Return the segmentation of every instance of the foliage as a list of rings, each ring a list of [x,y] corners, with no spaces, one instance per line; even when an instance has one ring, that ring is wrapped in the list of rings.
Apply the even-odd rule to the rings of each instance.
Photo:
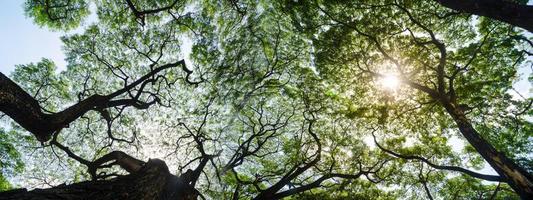
[[[424,199],[428,196],[465,199],[485,197],[496,191],[495,199],[517,198],[508,185],[482,181],[457,171],[437,170],[428,163],[479,170],[487,166],[476,150],[464,140],[454,120],[441,102],[413,85],[417,85],[436,90],[444,89],[485,140],[530,172],[532,168],[533,128],[531,121],[532,97],[515,95],[513,85],[521,76],[517,71],[531,62],[527,36],[510,25],[449,10],[432,1],[213,1],[138,0],[134,1],[83,0],[55,2],[30,0],[25,3],[25,11],[37,24],[55,30],[68,30],[79,27],[92,11],[97,21],[87,26],[83,32],[62,37],[68,64],[66,71],[58,72],[51,60],[17,66],[11,78],[37,100],[46,112],[54,113],[93,95],[104,95],[120,89],[159,66],[185,59],[185,68],[168,70],[144,88],[137,87],[115,99],[132,97],[137,91],[142,102],[154,102],[148,109],[135,109],[140,106],[118,106],[99,111],[90,111],[61,131],[57,140],[84,159],[94,160],[113,150],[122,150],[144,160],[156,157],[164,159],[173,173],[180,174],[196,166],[204,155],[215,155],[204,169],[197,188],[206,196],[213,199],[248,199],[271,193],[290,199]],[[27,181],[26,186],[86,180],[90,177],[85,167],[51,144],[43,148],[13,147],[13,138],[24,137],[25,133],[14,125],[16,131],[0,135],[0,149],[10,155],[0,163],[13,171],[1,171],[11,177],[18,170],[24,178],[40,173],[45,181]],[[381,76],[390,74],[397,76],[401,83],[395,90],[382,87]],[[51,163],[48,167],[33,166],[22,171],[22,163],[16,149],[28,157],[25,163]],[[417,159],[403,159],[393,153],[427,158],[427,163]],[[0,190],[5,181],[0,175]],[[438,65],[446,75],[441,78]],[[111,174],[116,168],[102,171]],[[34,147],[41,145],[29,142]]]
[[[62,0],[58,1],[40,0],[31,0],[25,2],[24,8],[28,16],[33,18],[35,23],[41,26],[45,26],[57,30],[66,29],[64,30],[72,29],[80,25],[83,19],[89,15],[88,2],[83,0]]]
[[[14,135],[13,131],[6,133],[5,129],[0,128],[0,187],[0,191],[10,190],[12,186],[6,178],[6,176],[13,176],[18,173],[22,172],[24,168],[24,164],[21,158],[20,154],[14,146],[15,140],[16,139],[11,136]]]

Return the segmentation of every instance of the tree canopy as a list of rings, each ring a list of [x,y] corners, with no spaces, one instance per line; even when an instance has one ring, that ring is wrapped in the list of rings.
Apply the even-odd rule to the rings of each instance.
[[[530,31],[533,17],[525,15],[509,15],[508,10],[483,10],[483,5],[471,11],[467,5],[451,6],[455,1],[378,0],[352,1],[327,0],[305,1],[282,0],[276,1],[90,0],[26,0],[24,11],[37,25],[53,30],[83,29],[78,33],[69,33],[62,37],[67,64],[66,70],[58,72],[53,61],[44,58],[38,63],[20,64],[10,76],[0,74],[0,109],[5,128],[0,129],[0,192],[0,199],[96,199],[466,199],[527,199],[533,197],[533,150],[532,96],[516,91],[515,83],[526,77],[531,84],[533,75],[521,72],[532,66],[533,45]],[[505,1],[508,8],[531,9],[524,1]],[[480,173],[483,168],[494,168],[495,174]]]

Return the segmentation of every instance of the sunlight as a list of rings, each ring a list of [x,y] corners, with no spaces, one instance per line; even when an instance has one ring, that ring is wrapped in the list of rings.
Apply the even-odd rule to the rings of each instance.
[[[394,75],[390,74],[387,74],[379,80],[379,81],[381,85],[384,89],[392,90],[396,90],[398,87],[400,83],[399,79]]]

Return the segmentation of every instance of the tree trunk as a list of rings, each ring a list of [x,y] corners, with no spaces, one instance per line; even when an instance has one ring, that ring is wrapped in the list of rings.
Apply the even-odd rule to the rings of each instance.
[[[473,14],[487,17],[514,25],[525,29],[533,33],[533,6],[523,5],[507,0],[434,0],[442,5],[451,9],[459,11]]]
[[[168,170],[167,166],[163,161],[156,159],[151,159],[138,171],[129,175],[107,180],[89,181],[71,184],[72,185],[61,185],[51,188],[28,191],[24,189],[13,190],[0,193],[0,200],[50,200],[54,199],[77,200],[91,200],[95,199],[108,200],[124,199],[125,200],[150,200],[154,199],[169,200],[183,200],[196,199],[199,193],[191,186],[182,181],[182,178],[172,175]]]
[[[33,134],[39,141],[44,142],[49,140],[54,132],[68,126],[70,123],[97,106],[102,106],[109,102],[110,98],[106,96],[96,95],[91,96],[71,106],[60,112],[51,114],[44,113],[38,101],[2,73],[0,73],[0,111],[5,113],[21,126]]]
[[[35,135],[39,141],[45,141],[49,139],[54,129],[48,121],[51,116],[42,112],[40,105],[35,99],[2,73],[0,73],[0,110],[9,116],[20,125]]]
[[[186,72],[188,77],[192,71],[186,68],[184,59],[177,62],[166,64],[152,70],[145,75],[112,93],[105,95],[100,95],[96,94],[86,98],[60,112],[49,114],[43,113],[38,101],[36,100],[19,86],[2,73],[0,73],[0,111],[5,113],[21,126],[36,136],[39,141],[44,142],[48,141],[54,132],[58,131],[65,127],[75,120],[91,110],[100,110],[111,107],[122,106],[133,106],[139,109],[145,109],[157,101],[149,103],[140,101],[139,98],[142,91],[148,83],[153,83],[158,80],[152,77],[162,71],[168,69],[181,65]],[[140,87],[133,98],[120,99],[112,101],[112,99],[132,90],[138,86]]]
[[[498,174],[506,179],[506,182],[519,194],[522,199],[533,199],[533,176],[526,171],[509,158],[502,153],[497,151],[494,147],[483,138],[480,135],[473,127],[472,125],[466,117],[462,110],[450,103],[444,102],[443,104],[448,113],[452,116],[460,131],[467,140]]]

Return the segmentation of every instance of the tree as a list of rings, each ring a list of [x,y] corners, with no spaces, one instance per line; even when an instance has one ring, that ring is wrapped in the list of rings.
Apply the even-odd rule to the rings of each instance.
[[[533,23],[530,21],[533,17],[533,6],[528,5],[524,5],[527,1],[518,2],[498,0],[488,1],[477,1],[473,0],[469,1],[440,0],[437,0],[437,2],[446,7],[459,11],[492,18],[501,21],[523,28],[533,33]]]
[[[11,76],[0,75],[0,109],[12,122],[4,135],[8,138],[25,138],[20,141],[10,139],[0,144],[14,150],[7,162],[13,169],[18,158],[28,167],[17,171],[25,180],[23,187],[47,187],[42,189],[16,189],[0,193],[0,199],[52,199],[60,197],[68,199],[280,199],[348,199],[519,198],[528,198],[531,180],[531,121],[531,98],[515,99],[509,94],[519,66],[526,64],[530,49],[528,38],[511,26],[484,18],[475,19],[468,15],[450,11],[435,2],[405,1],[305,1],[205,1],[193,2],[174,0],[148,1],[50,1],[30,0],[25,5],[26,12],[40,25],[56,30],[83,28],[85,32],[62,37],[69,65],[65,71],[56,74],[54,62],[47,60],[18,66]],[[471,168],[482,168],[484,159],[497,171],[497,175],[479,173]],[[450,144],[451,138],[462,136],[468,141],[464,146]],[[400,87],[384,86],[384,79],[399,78]],[[90,12],[96,12],[96,22],[83,26]],[[15,171],[2,171],[10,180]]]
[[[69,49],[70,63],[68,74],[61,74],[62,78],[81,79],[83,84],[68,88],[55,78],[53,62],[46,60],[34,65],[19,66],[14,76],[15,80],[22,81],[28,89],[35,94],[31,95],[10,79],[0,73],[2,97],[0,109],[18,124],[31,133],[42,143],[48,142],[48,146],[60,148],[67,156],[86,166],[94,182],[86,182],[68,186],[68,189],[56,188],[45,190],[44,194],[38,191],[27,192],[23,191],[6,192],[3,198],[14,199],[36,198],[56,198],[60,196],[67,198],[107,198],[111,199],[124,198],[136,199],[169,198],[195,198],[199,193],[191,186],[197,179],[189,172],[177,177],[170,174],[164,162],[155,160],[145,163],[119,151],[113,151],[90,162],[60,143],[59,134],[80,118],[86,117],[88,112],[97,112],[107,125],[107,137],[112,141],[132,143],[137,135],[131,141],[117,137],[112,129],[112,124],[128,106],[138,109],[146,109],[155,104],[163,105],[167,102],[159,95],[178,80],[171,78],[173,68],[180,68],[185,74],[183,81],[192,84],[198,84],[190,79],[192,71],[185,66],[184,60],[170,61],[175,59],[162,56],[174,51],[165,49],[174,47],[169,41],[174,32],[163,27],[149,32],[136,32],[138,37],[130,35],[133,31],[119,36],[113,35],[112,30],[106,33],[106,28],[90,26],[84,35],[76,35],[64,40],[68,48],[75,44],[75,49]],[[28,1],[27,5],[30,15],[35,16],[36,22],[56,28],[71,28],[67,23],[79,24],[80,17],[52,16],[56,13],[72,14],[71,6],[81,9],[88,9],[79,6],[87,6],[86,2],[76,2],[76,5],[71,5],[71,1],[51,3],[47,2]],[[110,48],[103,50],[97,45],[108,45],[104,43],[113,44],[120,50],[127,48],[137,53],[137,59],[127,63],[116,54],[110,60],[106,54]],[[132,174],[116,179],[103,180],[114,175],[103,175],[96,173],[99,168],[108,168],[116,164]],[[103,81],[96,79],[100,70],[108,71],[114,79],[109,79],[103,85],[107,85],[106,89],[96,85]],[[74,101],[73,105],[57,112],[58,104],[64,104],[70,101]],[[115,194],[97,192],[112,187]],[[60,98],[54,99],[49,97],[58,93],[66,94]],[[95,64],[93,68],[77,67],[85,64]],[[33,85],[35,78],[43,78],[37,84]],[[158,39],[158,41],[146,41],[146,39]],[[193,172],[203,169],[201,165]],[[97,44],[94,40],[106,41]],[[133,65],[146,65],[137,68]],[[145,184],[153,186],[148,189]],[[47,103],[46,107],[40,103]],[[174,26],[171,22],[169,26]]]
[[[385,77],[384,71],[391,71],[397,73],[403,83],[416,91],[429,96],[429,104],[438,104],[451,117],[462,134],[475,149],[523,198],[530,198],[532,194],[532,175],[506,155],[498,150],[476,130],[488,126],[482,123],[476,129],[469,114],[474,109],[480,109],[473,118],[491,114],[478,107],[487,105],[480,102],[476,105],[472,105],[472,98],[482,99],[474,93],[458,93],[470,91],[472,84],[485,79],[484,83],[494,83],[493,87],[482,93],[493,98],[507,98],[500,92],[494,92],[510,87],[510,79],[516,71],[502,72],[498,66],[499,74],[491,73],[492,67],[486,67],[486,64],[508,64],[502,60],[511,59],[509,64],[515,64],[523,60],[524,53],[518,50],[510,50],[505,53],[496,51],[483,51],[484,45],[493,46],[509,45],[513,41],[512,36],[496,39],[489,36],[514,35],[513,31],[495,24],[485,22],[480,26],[481,39],[464,46],[450,44],[458,51],[449,51],[444,41],[452,40],[443,29],[432,28],[446,26],[452,27],[467,25],[460,20],[454,20],[456,14],[443,12],[439,8],[427,10],[423,13],[416,11],[417,5],[408,1],[400,3],[395,2],[377,3],[357,3],[353,6],[337,5],[333,3],[309,5],[315,11],[304,11],[309,13],[320,12],[326,18],[316,24],[305,25],[314,28],[326,24],[331,26],[330,30],[313,29],[319,33],[324,32],[324,38],[316,37],[317,43],[325,43],[323,52],[318,52],[317,59],[323,61],[325,67],[336,66],[334,72],[339,73],[337,66],[353,63],[356,73],[373,78]],[[355,9],[364,9],[370,7],[375,14],[358,18]],[[386,19],[392,21],[379,26],[361,26],[362,21],[371,24],[376,19]],[[432,17],[439,18],[448,18],[448,21],[423,22],[418,19]],[[464,71],[475,71],[475,67],[484,72],[485,76],[471,76]],[[451,32],[456,38],[465,41],[472,37],[465,33],[463,38],[458,32]],[[523,114],[519,109],[508,114],[516,116]],[[413,51],[397,50],[408,45]],[[525,110],[529,109],[530,100],[525,100]],[[394,17],[405,21],[397,21],[388,13],[395,13]],[[500,61],[494,61],[496,55],[502,56]],[[426,98],[422,98],[416,102],[427,102]],[[361,38],[355,38],[350,34],[357,34]],[[506,109],[512,105],[500,105]],[[530,126],[529,122],[524,122],[526,127]],[[390,40],[381,40],[385,36]],[[383,12],[375,11],[383,8]],[[336,46],[328,42],[336,42]],[[360,44],[353,44],[356,40]],[[491,59],[484,58],[489,55]]]

